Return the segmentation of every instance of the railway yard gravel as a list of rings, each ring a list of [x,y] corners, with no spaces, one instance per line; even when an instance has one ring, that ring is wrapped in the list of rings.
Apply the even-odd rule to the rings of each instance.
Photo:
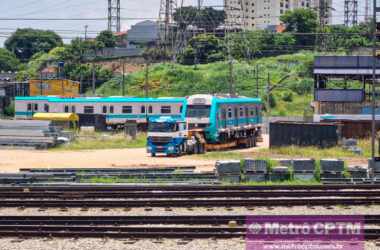
[[[216,240],[206,239],[208,240],[194,240],[187,242],[180,240],[164,240],[157,242],[159,240],[139,240],[135,242],[128,240],[98,239],[83,238],[81,239],[23,239],[23,240],[15,238],[4,238],[0,240],[0,249],[3,250],[78,250],[122,250],[126,249],[131,250],[175,250],[179,249],[184,250],[241,250],[245,249],[245,241],[242,239]],[[365,250],[378,250],[380,247],[376,242],[367,242],[365,246]]]
[[[244,207],[235,207],[231,209],[223,208],[173,208],[169,210],[162,208],[133,208],[129,211],[122,208],[108,209],[91,208],[86,211],[79,208],[68,208],[66,212],[59,209],[50,209],[27,208],[23,209],[11,208],[0,208],[0,214],[4,216],[11,215],[46,215],[60,215],[107,216],[116,215],[120,216],[127,215],[164,215],[168,216],[173,215],[240,215],[244,214],[261,215],[341,215],[368,214],[378,214],[380,210],[380,206],[364,206],[344,207],[340,206],[328,207],[315,206],[315,207],[298,206],[298,207],[256,207],[252,210]],[[126,249],[137,250],[149,250],[147,249],[164,250],[178,249],[185,250],[201,250],[205,249],[226,250],[240,250],[245,249],[245,241],[241,239],[216,240],[210,239],[194,240],[187,242],[179,239],[173,240],[168,239],[160,240],[151,239],[134,241],[127,239],[123,240],[82,238],[80,239],[61,239],[57,238],[31,239],[5,238],[0,238],[0,250],[21,250],[25,249],[32,250],[100,250]],[[372,250],[379,249],[380,245],[375,242],[367,242],[365,249]]]
[[[357,206],[345,207],[341,206],[323,207],[319,206],[311,207],[302,206],[292,207],[256,207],[252,209],[243,207],[223,208],[198,208],[194,207],[189,209],[185,208],[171,208],[169,211],[164,208],[133,208],[126,210],[122,208],[112,208],[108,209],[94,208],[89,208],[87,211],[80,208],[69,208],[63,210],[55,208],[39,209],[41,208],[27,208],[23,209],[11,208],[0,208],[0,214],[3,216],[19,215],[19,216],[48,215],[52,216],[56,215],[75,216],[93,216],[97,215],[110,216],[162,216],[187,215],[353,215],[364,214],[368,215],[380,213],[380,205],[373,205],[371,206]]]

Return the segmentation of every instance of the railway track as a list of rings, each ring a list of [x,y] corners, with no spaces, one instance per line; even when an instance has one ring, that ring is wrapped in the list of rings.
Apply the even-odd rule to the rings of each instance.
[[[280,191],[299,190],[318,190],[322,191],[347,190],[380,190],[380,185],[376,184],[359,184],[355,185],[347,184],[325,185],[283,185],[261,186],[235,185],[160,185],[98,185],[94,184],[90,185],[75,184],[73,185],[20,185],[16,186],[12,185],[4,185],[0,186],[0,192],[15,192],[34,191],[43,192],[56,191],[60,192],[67,191],[77,192],[86,191],[105,191],[109,192],[128,191],[203,191],[250,191],[271,191],[276,190]]]
[[[75,191],[62,191],[64,192],[54,191],[41,192],[35,191],[28,191],[0,192],[0,199],[82,199],[138,199],[185,198],[256,198],[291,197],[380,197],[380,190],[373,190],[363,191],[359,190],[355,191],[337,191],[331,190],[327,191],[317,190],[318,191],[310,190],[311,191],[295,190],[290,192],[286,190],[280,191],[254,191],[248,190],[238,191],[232,190],[234,191],[204,191],[199,191]]]
[[[319,186],[207,186],[120,186],[116,185],[110,186],[97,185],[93,186],[78,186],[71,186],[0,186],[0,207],[44,207],[48,208],[67,207],[107,207],[112,208],[119,207],[123,208],[142,207],[232,207],[277,206],[322,206],[345,205],[349,206],[358,205],[380,205],[380,186],[372,185],[361,185],[355,186],[349,185]]]
[[[311,199],[307,198],[263,198],[261,199],[139,199],[124,199],[120,200],[114,199],[94,199],[90,200],[76,199],[63,199],[59,200],[35,199],[32,200],[18,199],[9,200],[5,199],[0,199],[0,207],[20,207],[24,208],[28,207],[43,208],[64,208],[68,207],[73,208],[114,208],[161,207],[165,208],[170,207],[254,207],[262,206],[266,207],[283,206],[330,206],[343,205],[347,206],[364,205],[380,205],[380,198],[315,198]]]
[[[2,216],[0,219],[0,236],[5,237],[98,237],[121,238],[185,238],[189,239],[208,238],[232,238],[245,237],[247,232],[247,227],[245,224],[245,216],[170,216],[140,217],[136,216],[88,217],[81,216],[67,217],[58,216],[34,217],[29,216],[25,217],[21,216],[17,217],[13,216],[7,217]],[[364,232],[366,240],[377,240],[380,236],[380,229],[376,228],[365,228]],[[378,224],[380,218],[379,214],[370,216],[364,216],[366,225]],[[238,223],[233,227],[226,225],[233,220]],[[145,226],[130,226],[143,224]]]

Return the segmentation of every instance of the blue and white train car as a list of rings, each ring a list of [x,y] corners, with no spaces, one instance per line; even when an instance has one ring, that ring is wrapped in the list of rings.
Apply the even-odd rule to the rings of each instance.
[[[228,95],[194,95],[187,98],[187,103],[186,120],[190,130],[195,129],[203,130],[208,143],[224,143],[232,140],[241,139],[250,139],[255,144],[257,140],[261,140],[261,130],[262,116],[261,112],[262,106],[262,102],[260,98],[237,97],[231,97]]]
[[[169,116],[175,119],[181,119],[182,109],[186,107],[186,98],[173,98],[169,97],[161,98],[120,97],[90,97],[68,98],[49,96],[43,96],[32,97],[15,97],[15,115],[16,119],[31,119],[34,113],[65,113],[88,114],[98,114],[105,115],[107,124],[112,125],[123,124],[127,121],[135,121],[138,123],[146,123],[151,118],[163,116]]]

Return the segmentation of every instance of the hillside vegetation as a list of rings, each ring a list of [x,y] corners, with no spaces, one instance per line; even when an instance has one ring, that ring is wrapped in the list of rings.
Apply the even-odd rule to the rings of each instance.
[[[233,67],[234,80],[237,92],[241,95],[250,96],[256,96],[256,65],[258,65],[259,73],[259,94],[265,101],[267,97],[267,91],[268,75],[270,80],[270,86],[276,86],[274,89],[270,98],[271,112],[272,115],[303,115],[305,109],[308,107],[311,100],[311,92],[313,84],[312,73],[312,67],[314,54],[310,52],[304,52],[295,54],[284,55],[253,60],[249,62],[234,62]],[[201,93],[224,93],[228,92],[229,86],[229,65],[225,62],[216,62],[208,64],[189,66],[168,63],[152,65],[149,69],[149,95],[154,97],[161,96],[184,96]],[[145,69],[137,72],[127,75],[124,83],[127,95],[132,96],[144,96]],[[118,76],[105,83],[97,90],[97,94],[103,96],[112,96],[121,95],[121,76]],[[285,79],[280,83],[281,79]]]

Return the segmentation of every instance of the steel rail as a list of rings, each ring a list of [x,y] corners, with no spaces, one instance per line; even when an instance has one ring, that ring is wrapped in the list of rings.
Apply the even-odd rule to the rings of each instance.
[[[30,185],[8,186],[0,186],[0,192],[7,192],[26,191],[24,190],[41,192],[56,191],[70,191],[74,192],[83,191],[98,191],[102,190],[111,192],[122,191],[197,191],[202,190],[206,191],[215,190],[223,191],[227,190],[231,191],[233,190],[237,191],[252,190],[268,191],[275,190],[320,190],[324,191],[329,190],[345,190],[349,189],[362,190],[380,190],[380,185],[375,184],[355,185],[337,184],[339,185],[284,185],[262,186],[218,185],[77,185]]]
[[[17,226],[12,225],[8,226],[0,226],[0,236],[5,237],[89,237],[125,238],[211,238],[236,238],[245,237],[247,234],[247,228],[243,227],[161,227],[115,227],[73,226]],[[364,229],[364,236],[366,240],[377,240],[380,236],[380,229]],[[338,239],[341,235],[329,235],[329,238],[334,239]],[[313,235],[308,238],[312,239]],[[317,240],[319,236],[315,236]]]
[[[97,191],[86,191],[75,191],[77,192],[65,191],[61,192],[57,191],[51,191],[43,192],[33,191],[19,192],[21,191],[8,192],[0,191],[0,198],[7,199],[34,199],[38,198],[49,199],[83,199],[126,198],[132,198],[136,199],[147,198],[219,198],[223,197],[230,198],[247,198],[270,197],[380,197],[380,190],[370,190],[366,191],[358,190],[347,191],[343,190],[329,190],[323,191],[319,190],[315,191],[313,190],[307,191],[301,190],[285,191],[261,191],[253,190],[231,191],[227,190],[223,191],[219,190],[205,191],[202,190],[198,191],[148,191],[105,191],[101,190]]]
[[[217,215],[219,216],[211,215],[183,215],[179,216],[174,216],[0,216],[0,225],[63,225],[67,226],[80,225],[93,225],[91,226],[108,225],[118,226],[127,225],[171,225],[175,224],[180,225],[226,225],[232,222],[234,222],[239,225],[245,225],[248,218],[252,221],[252,217],[249,215]],[[362,215],[365,225],[380,225],[380,215]]]
[[[299,198],[290,199],[276,198],[272,199],[265,198],[261,199],[152,199],[140,200],[128,199],[114,200],[110,199],[96,200],[48,200],[40,199],[28,200],[22,199],[14,200],[0,199],[0,207],[41,207],[52,208],[73,207],[77,207],[81,208],[85,207],[112,208],[153,207],[210,207],[260,206],[324,206],[345,205],[349,206],[360,205],[376,205],[380,204],[380,198],[315,198],[311,199]]]

